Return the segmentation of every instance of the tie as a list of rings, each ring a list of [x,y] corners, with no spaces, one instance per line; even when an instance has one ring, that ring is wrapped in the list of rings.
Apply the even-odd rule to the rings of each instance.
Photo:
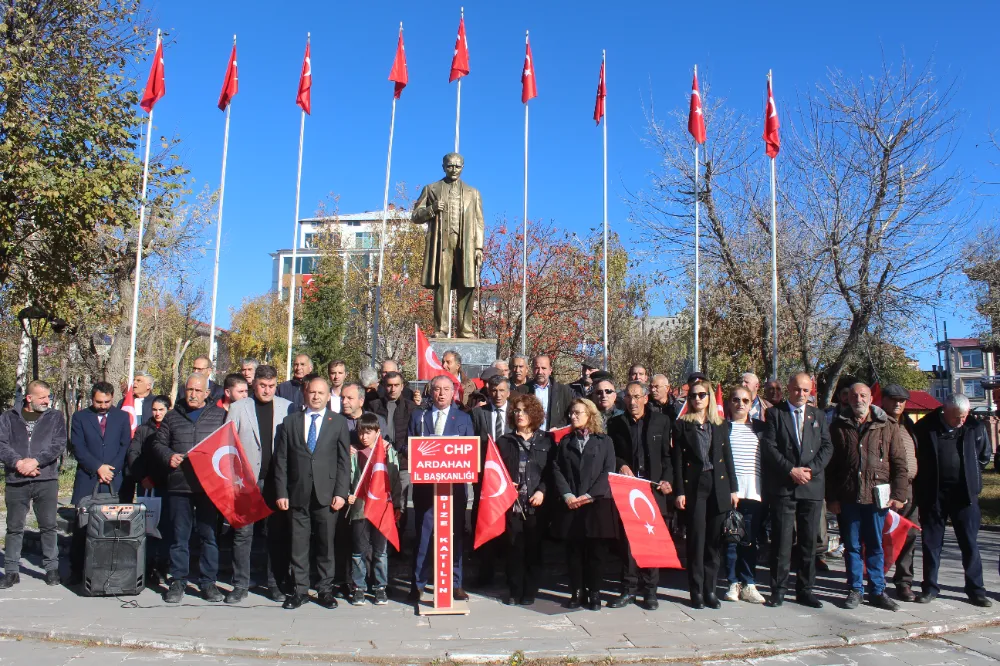
[[[494,440],[498,440],[504,433],[504,412],[501,408],[494,409]]]
[[[438,411],[435,418],[434,429],[434,435],[443,435],[445,427],[445,419],[443,411]]]
[[[310,414],[312,420],[309,429],[307,439],[307,447],[310,453],[314,453],[317,442],[317,420],[320,415],[318,414]]]
[[[796,433],[798,441],[800,451],[802,447],[803,424],[802,409],[797,407],[794,411],[795,424],[796,428]]]
[[[99,415],[99,425],[102,438],[106,435],[106,421],[107,415]]]

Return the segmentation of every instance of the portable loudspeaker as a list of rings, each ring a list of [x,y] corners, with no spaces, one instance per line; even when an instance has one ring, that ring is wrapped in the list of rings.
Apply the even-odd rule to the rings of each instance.
[[[84,590],[89,596],[137,595],[145,588],[145,549],[146,545],[145,522],[145,506],[141,504],[97,503],[90,506],[88,511],[84,573]]]

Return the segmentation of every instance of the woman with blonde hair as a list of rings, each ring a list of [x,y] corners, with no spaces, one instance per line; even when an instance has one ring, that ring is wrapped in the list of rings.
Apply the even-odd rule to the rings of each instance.
[[[706,379],[701,377],[689,382],[686,411],[676,421],[673,432],[673,460],[675,479],[676,507],[683,512],[687,535],[687,565],[692,608],[720,608],[721,604],[716,594],[716,581],[721,559],[722,529],[727,512],[738,504],[738,485],[730,443],[731,425],[718,414],[713,385]]]
[[[559,443],[552,465],[554,487],[563,501],[556,504],[560,507],[553,521],[553,535],[566,542],[571,595],[566,607],[577,608],[583,605],[590,610],[599,610],[601,606],[600,590],[608,541],[617,535],[616,518],[612,504],[608,473],[615,471],[615,456],[613,442],[604,432],[604,423],[596,405],[588,399],[577,398],[572,401],[566,412],[572,430]]]

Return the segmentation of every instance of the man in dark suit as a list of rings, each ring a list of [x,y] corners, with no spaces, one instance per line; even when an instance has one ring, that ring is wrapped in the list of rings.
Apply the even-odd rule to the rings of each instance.
[[[334,539],[337,514],[345,505],[350,492],[350,438],[345,418],[328,410],[329,386],[325,378],[317,377],[303,383],[306,411],[289,413],[283,421],[273,461],[278,510],[290,512],[291,540],[291,566],[296,590],[284,600],[283,609],[297,609],[307,600],[310,581],[310,546],[313,539],[316,544],[316,566],[319,578],[316,588],[319,604],[328,608],[338,607],[333,590],[334,568]]]
[[[801,560],[796,583],[797,602],[819,609],[823,605],[813,594],[816,570],[815,559],[815,545],[823,514],[825,487],[824,471],[831,458],[833,450],[826,419],[822,411],[807,403],[813,386],[810,375],[798,372],[789,379],[786,399],[767,410],[761,448],[763,486],[766,490],[772,512],[774,541],[771,552],[771,606],[782,606],[789,578],[793,533],[797,534],[796,545]]]
[[[118,493],[121,487],[125,463],[125,457],[131,442],[131,428],[129,416],[123,411],[112,406],[114,389],[109,382],[97,382],[91,389],[91,408],[76,412],[73,416],[71,426],[71,440],[74,456],[78,462],[71,501],[75,506],[84,498],[91,495],[99,484],[107,485],[110,493]],[[75,524],[71,546],[71,584],[82,583],[86,538],[86,528]]]
[[[631,381],[625,386],[624,400],[626,409],[624,413],[613,418],[608,422],[607,431],[614,445],[617,473],[647,479],[656,486],[658,492],[654,493],[662,516],[666,511],[666,496],[672,489],[673,468],[670,456],[670,417],[648,409],[648,389],[641,381]],[[623,544],[625,553],[622,575],[622,591],[619,597],[608,603],[609,608],[622,608],[634,602],[641,584],[644,593],[643,607],[650,611],[658,608],[657,592],[659,575],[659,568],[640,568],[632,556],[627,540]]]
[[[542,425],[543,429],[550,429],[562,427],[568,424],[566,413],[570,403],[574,399],[573,391],[566,385],[560,384],[551,378],[552,370],[551,358],[547,355],[538,355],[533,360],[533,368],[534,376],[530,381],[516,389],[520,393],[532,395],[539,399],[545,411],[546,419]]]
[[[450,378],[439,375],[430,381],[430,408],[426,410],[417,410],[412,414],[409,426],[409,436],[475,436],[472,419],[454,404],[454,386]],[[432,541],[434,532],[433,515],[433,484],[418,484],[413,486],[413,501],[417,534],[417,548],[414,566],[414,577],[410,595],[411,601],[419,600],[420,592],[428,589],[433,575]],[[453,537],[454,599],[467,600],[469,595],[464,591],[462,562],[464,535],[464,518],[467,499],[465,484],[455,483],[452,487],[453,505],[457,512]]]

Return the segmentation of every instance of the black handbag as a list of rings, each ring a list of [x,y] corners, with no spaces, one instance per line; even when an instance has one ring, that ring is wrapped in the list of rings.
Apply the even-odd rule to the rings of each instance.
[[[724,522],[722,532],[723,542],[727,544],[738,544],[742,542],[746,533],[744,519],[741,513],[735,509],[731,509],[728,513]]]

